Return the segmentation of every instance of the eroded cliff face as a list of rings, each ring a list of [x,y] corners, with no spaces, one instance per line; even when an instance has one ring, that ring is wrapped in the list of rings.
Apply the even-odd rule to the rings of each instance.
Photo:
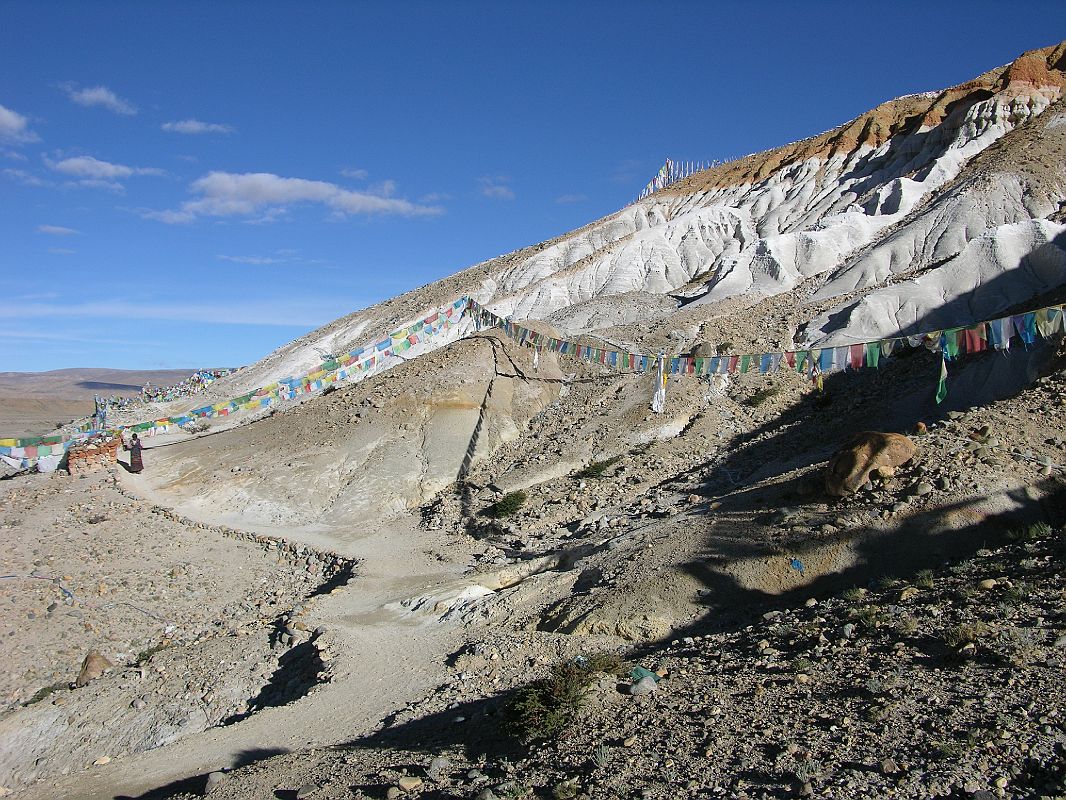
[[[500,445],[516,438],[531,418],[559,396],[561,377],[554,357],[542,358],[535,372],[526,356],[519,365],[516,345],[500,336],[486,334],[409,362],[365,382],[275,414],[234,435],[210,436],[162,449],[154,460],[151,482],[188,512],[206,514],[217,510],[264,525],[347,524],[373,521],[416,508],[464,475],[471,465],[490,457]]]
[[[880,337],[924,326],[960,324],[999,314],[1051,293],[1062,283],[1066,185],[1066,43],[1030,52],[957,87],[894,99],[827,133],[699,172],[618,212],[558,238],[475,265],[452,276],[341,319],[282,348],[213,389],[222,397],[312,369],[326,352],[342,352],[365,343],[458,296],[469,295],[502,316],[549,321],[569,336],[585,335],[618,344],[683,351],[704,342],[754,348],[797,345],[819,346]],[[420,347],[422,353],[451,344],[460,332]]]

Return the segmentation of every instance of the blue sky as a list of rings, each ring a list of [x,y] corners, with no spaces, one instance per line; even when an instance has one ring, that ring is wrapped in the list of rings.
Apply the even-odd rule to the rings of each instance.
[[[0,365],[0,371],[72,367],[175,368],[246,364],[320,324],[493,256],[544,240],[618,209],[631,201],[665,158],[725,160],[822,132],[893,96],[946,87],[1066,36],[1066,3],[1028,0],[1024,12],[996,3],[641,2],[437,3],[99,2],[0,2]]]

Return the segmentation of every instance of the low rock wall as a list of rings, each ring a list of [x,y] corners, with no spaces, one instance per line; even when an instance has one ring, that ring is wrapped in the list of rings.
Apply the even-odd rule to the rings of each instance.
[[[121,445],[121,438],[115,438],[98,441],[92,441],[71,446],[67,452],[68,470],[73,477],[108,469],[116,463],[118,450]]]

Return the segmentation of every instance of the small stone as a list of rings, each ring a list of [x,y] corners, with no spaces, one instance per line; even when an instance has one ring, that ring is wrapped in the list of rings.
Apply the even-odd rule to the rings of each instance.
[[[296,800],[304,800],[311,797],[313,793],[317,791],[319,787],[315,784],[308,783],[302,786],[296,791]]]
[[[217,789],[221,785],[225,778],[225,773],[219,771],[215,771],[210,773],[207,777],[203,791],[205,796],[209,795]]]
[[[434,781],[439,782],[442,778],[446,777],[451,765],[451,761],[445,757],[438,756],[432,759],[426,771],[428,776]]]
[[[914,490],[914,494],[917,496],[924,496],[933,492],[934,488],[931,484],[925,481],[923,481],[918,483]]]
[[[798,673],[795,677],[795,681],[797,684],[804,685],[809,684],[811,679],[809,675],[805,673]]]
[[[422,786],[423,782],[422,779],[416,776],[402,776],[398,782],[399,788],[406,792],[410,792]]]
[[[638,738],[634,736],[630,736],[623,740],[623,747],[629,748],[636,744]]]
[[[818,602],[815,598],[808,598],[803,605],[807,608],[811,608],[816,606]]]
[[[111,759],[109,756],[103,756],[96,759],[93,763],[94,766],[101,766],[110,763]]]
[[[131,706],[133,708],[136,710],[143,710],[147,704],[145,700],[141,698],[137,698],[132,701]]]
[[[994,779],[994,786],[999,789],[1005,789],[1008,784],[1008,778],[1001,776]]]
[[[998,581],[990,578],[981,581],[977,584],[977,588],[983,591],[987,591],[993,589],[998,585]]]
[[[898,772],[899,768],[896,761],[890,757],[885,759],[881,763],[881,771],[885,774],[893,774]]]
[[[917,596],[920,593],[916,587],[908,586],[903,589],[900,594],[899,598],[900,602],[909,600]]]
[[[476,795],[476,800],[497,800],[497,798],[490,788],[484,788]]]
[[[854,635],[856,628],[855,624],[849,622],[844,625],[842,629],[843,636],[846,638],[850,638]]]
[[[395,800],[400,797],[403,793],[398,787],[394,786],[390,786],[386,792],[386,796],[387,800]]]
[[[656,690],[657,684],[654,678],[650,676],[645,676],[629,687],[629,694],[633,696],[642,696],[649,695]]]

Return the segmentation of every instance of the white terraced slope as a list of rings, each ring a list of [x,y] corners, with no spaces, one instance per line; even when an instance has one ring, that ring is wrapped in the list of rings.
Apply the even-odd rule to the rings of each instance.
[[[283,348],[242,374],[240,382],[248,387],[312,368],[322,349],[339,353],[414,318],[437,304],[467,293],[499,314],[517,319],[547,319],[567,334],[616,332],[619,325],[667,326],[679,306],[714,316],[720,306],[733,314],[787,292],[803,318],[791,329],[797,344],[837,344],[975,321],[1005,312],[1066,284],[1066,167],[1066,109],[1062,98],[1066,77],[1066,43],[1032,51],[961,86],[895,99],[826,134],[702,171],[616,213],[545,244],[479,264],[442,281],[341,319]]]

